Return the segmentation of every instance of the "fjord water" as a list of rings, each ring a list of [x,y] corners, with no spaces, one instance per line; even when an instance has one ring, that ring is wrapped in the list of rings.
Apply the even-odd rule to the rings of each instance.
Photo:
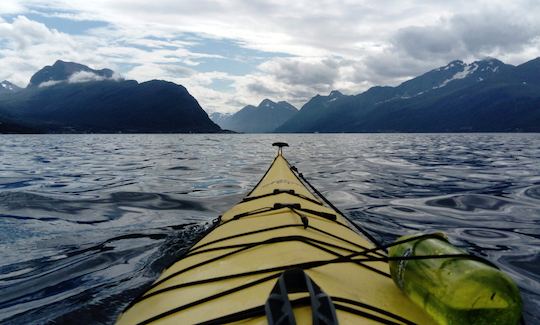
[[[285,150],[286,157],[338,207],[383,242],[390,242],[400,235],[431,231],[444,231],[455,244],[496,263],[518,283],[524,300],[526,324],[540,324],[540,147],[540,134],[342,134],[270,135],[0,135],[0,323],[15,324],[54,323],[113,323],[119,312],[191,244],[221,212],[240,200],[264,173],[275,153],[270,144],[275,141],[286,141],[292,146]]]

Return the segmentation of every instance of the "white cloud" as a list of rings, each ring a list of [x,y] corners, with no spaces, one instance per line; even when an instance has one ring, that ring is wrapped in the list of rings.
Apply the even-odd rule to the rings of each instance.
[[[101,81],[106,79],[105,77],[97,75],[97,74],[91,72],[85,71],[80,71],[78,72],[73,74],[68,78],[67,82],[70,83],[80,83],[96,81]]]
[[[25,7],[19,2],[21,1],[13,0],[2,0],[0,7],[0,14],[16,14],[25,11]],[[0,17],[0,22],[2,21]]]
[[[64,81],[54,80],[48,80],[50,81],[46,81],[39,84],[38,87],[41,88],[53,86],[59,84],[63,82]]]
[[[41,44],[46,41],[62,38],[62,34],[53,29],[49,29],[43,24],[30,20],[24,16],[17,16],[12,23],[5,22],[0,23],[0,39],[6,42],[8,47],[15,49],[19,51],[23,51],[34,45]]]
[[[493,56],[515,64],[540,56],[540,8],[535,1],[476,0],[436,1],[400,1],[306,0],[288,1],[266,0],[257,1],[211,0],[188,1],[156,0],[149,2],[145,0],[30,0],[24,1],[2,0],[0,14],[23,14],[27,12],[40,12],[50,17],[60,17],[79,21],[96,20],[108,22],[108,26],[89,30],[83,35],[69,35],[24,17],[0,19],[0,63],[5,69],[0,72],[0,78],[24,84],[37,69],[60,58],[98,67],[108,67],[136,80],[165,79],[181,83],[208,109],[224,111],[238,110],[244,104],[255,104],[267,95],[279,100],[288,100],[299,106],[317,92],[326,93],[335,88],[347,93],[357,93],[375,84],[393,85],[454,59],[471,60],[486,56]],[[245,76],[226,74],[219,66],[213,71],[203,70],[200,63],[207,58],[231,58],[231,54],[213,53],[211,47],[199,52],[190,50],[191,46],[206,40],[200,38],[229,39],[246,48],[288,54],[287,58],[269,57]],[[213,80],[232,81],[233,92],[212,89]],[[194,33],[192,38],[186,37],[187,33]]]

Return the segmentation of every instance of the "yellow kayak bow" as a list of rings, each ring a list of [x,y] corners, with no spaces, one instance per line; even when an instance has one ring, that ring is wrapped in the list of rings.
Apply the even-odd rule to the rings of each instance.
[[[285,143],[275,143],[279,148],[278,154],[261,180],[243,200],[222,215],[213,227],[179,260],[163,272],[156,282],[141,296],[133,301],[118,319],[118,324],[295,324],[432,324],[433,320],[398,289],[391,279],[385,253],[368,234],[353,224],[306,181],[284,158],[281,150]]]

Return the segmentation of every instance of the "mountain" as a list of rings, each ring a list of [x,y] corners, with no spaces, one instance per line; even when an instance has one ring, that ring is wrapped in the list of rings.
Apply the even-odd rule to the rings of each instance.
[[[224,129],[226,129],[238,132],[251,133],[259,133],[272,132],[279,126],[296,114],[299,111],[293,106],[285,101],[275,102],[265,98],[257,107],[250,105],[246,106],[231,116],[222,120],[219,125]]]
[[[30,130],[34,132],[59,133],[85,133],[89,132],[104,133],[164,133],[221,132],[220,128],[212,122],[196,100],[183,86],[160,80],[153,80],[141,83],[133,80],[114,79],[110,69],[94,70],[80,64],[58,61],[52,66],[47,66],[32,76],[29,86],[25,89],[0,98],[0,122],[10,127],[8,131],[12,132]]]
[[[338,105],[343,102],[345,102],[352,96],[344,96],[341,92],[334,90],[327,96],[317,95],[304,104],[297,114],[296,114],[275,129],[278,132],[312,132],[309,126],[323,124],[326,116],[330,107]]]
[[[6,80],[5,80],[1,82],[0,83],[0,95],[6,94],[10,94],[15,93],[23,89]]]
[[[522,64],[516,67],[516,72],[515,70],[516,77],[516,81],[521,82],[536,84],[540,84],[540,57]]]
[[[318,103],[322,99],[316,96],[305,105],[295,117],[276,130],[280,132],[491,132],[540,131],[540,60],[536,59],[516,67],[491,58],[467,64],[461,61],[453,61],[444,66],[407,81],[396,87],[373,87],[363,93],[353,96],[345,96],[331,103]]]
[[[232,116],[232,114],[230,113],[226,113],[214,112],[209,114],[210,119],[215,123],[219,125],[220,125],[226,120]]]
[[[98,81],[112,78],[114,74],[112,70],[108,69],[95,70],[81,64],[72,62],[66,62],[58,59],[52,66],[46,66],[32,76],[28,87],[34,87],[51,85],[62,82],[67,81],[73,82]]]

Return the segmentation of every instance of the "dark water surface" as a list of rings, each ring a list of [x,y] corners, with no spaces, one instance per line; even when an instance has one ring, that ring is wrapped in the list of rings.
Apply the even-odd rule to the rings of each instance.
[[[16,324],[67,323],[111,324],[125,305],[132,299],[187,247],[219,214],[238,201],[260,179],[276,152],[270,145],[274,141],[290,142],[285,156],[336,205],[385,243],[399,235],[431,230],[444,230],[453,242],[493,261],[512,276],[520,286],[525,305],[526,324],[540,324],[540,134],[357,134],[353,135],[42,135],[36,136],[0,135],[0,323]]]

